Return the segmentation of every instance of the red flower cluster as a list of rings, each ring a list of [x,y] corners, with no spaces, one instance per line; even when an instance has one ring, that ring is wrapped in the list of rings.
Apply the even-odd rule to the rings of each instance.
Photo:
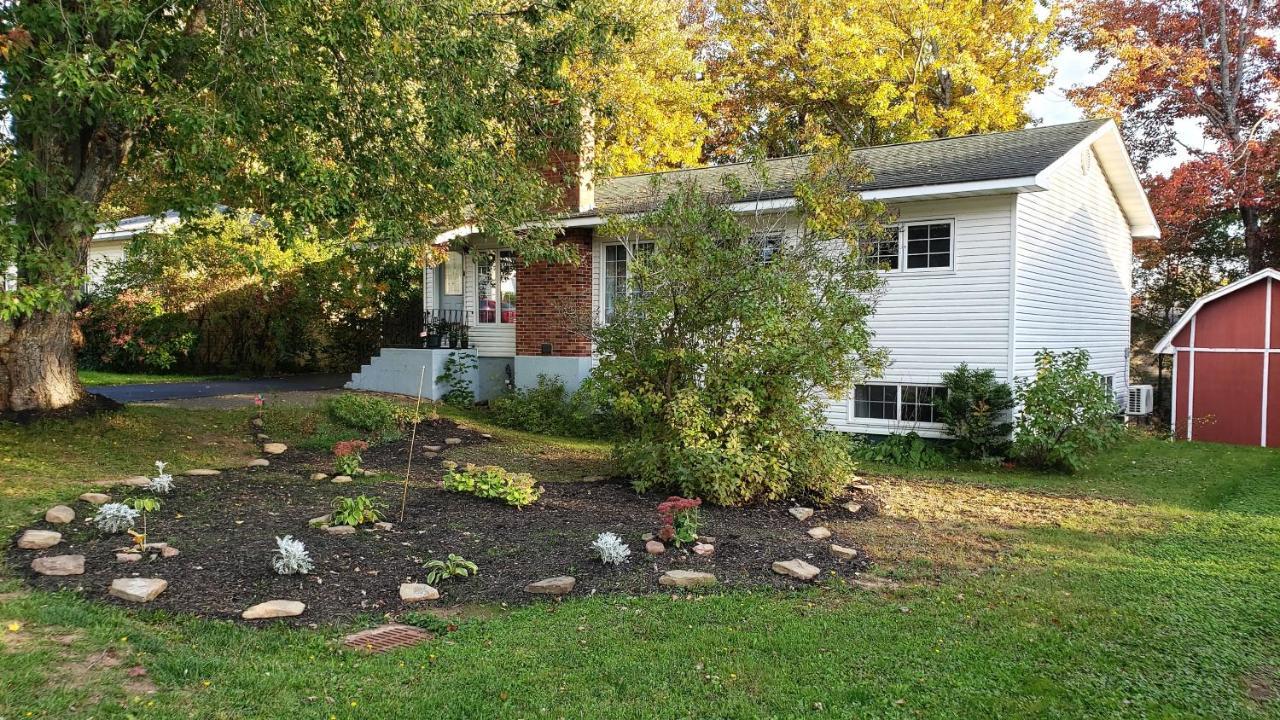
[[[678,496],[669,496],[667,500],[661,503],[657,506],[657,510],[664,523],[668,524],[672,524],[676,516],[685,511],[699,507],[702,503],[701,498],[695,498],[691,499]]]
[[[358,454],[369,447],[367,442],[360,440],[349,440],[336,442],[332,450],[335,457],[345,457],[349,455]]]
[[[662,524],[658,533],[659,538],[665,542],[677,541],[677,544],[690,541],[696,536],[697,519],[696,510],[702,503],[701,499],[697,498],[690,499],[679,496],[669,496],[667,500],[659,504],[657,508]],[[680,531],[676,530],[678,526],[682,527]]]

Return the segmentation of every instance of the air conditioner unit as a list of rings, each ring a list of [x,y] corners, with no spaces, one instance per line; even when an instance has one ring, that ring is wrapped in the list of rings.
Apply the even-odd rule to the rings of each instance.
[[[1133,416],[1142,416],[1151,414],[1153,410],[1153,400],[1154,394],[1152,385],[1130,385],[1127,390],[1126,414]]]

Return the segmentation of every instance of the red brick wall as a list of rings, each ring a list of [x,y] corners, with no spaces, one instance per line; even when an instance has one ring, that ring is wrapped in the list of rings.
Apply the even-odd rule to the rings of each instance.
[[[544,262],[518,267],[517,274],[518,312],[516,326],[516,355],[543,355],[543,344],[550,343],[552,356],[586,357],[591,354],[590,340],[577,332],[581,323],[589,320],[592,294],[591,281],[592,272],[591,229],[571,228],[566,230],[562,242],[576,245],[580,259],[576,265],[566,264],[550,265]]]

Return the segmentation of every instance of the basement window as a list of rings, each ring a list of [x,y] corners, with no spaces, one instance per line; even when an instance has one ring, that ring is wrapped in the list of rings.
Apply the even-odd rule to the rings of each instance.
[[[855,387],[853,413],[854,418],[878,420],[898,420],[909,423],[920,423],[937,424],[941,422],[933,402],[946,396],[946,388],[933,385],[893,384],[864,384]]]

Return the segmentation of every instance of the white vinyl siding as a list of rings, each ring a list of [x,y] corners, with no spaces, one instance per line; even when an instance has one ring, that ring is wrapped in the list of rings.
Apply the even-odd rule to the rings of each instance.
[[[1050,175],[1048,191],[1019,195],[1017,210],[1017,256],[1015,304],[1016,345],[1013,360],[1016,376],[1034,375],[1034,353],[1040,349],[1064,350],[1079,347],[1090,351],[1092,371],[1113,376],[1113,391],[1122,395],[1128,384],[1128,349],[1130,345],[1130,307],[1132,267],[1132,242],[1128,224],[1091,149],[1072,152]]]

